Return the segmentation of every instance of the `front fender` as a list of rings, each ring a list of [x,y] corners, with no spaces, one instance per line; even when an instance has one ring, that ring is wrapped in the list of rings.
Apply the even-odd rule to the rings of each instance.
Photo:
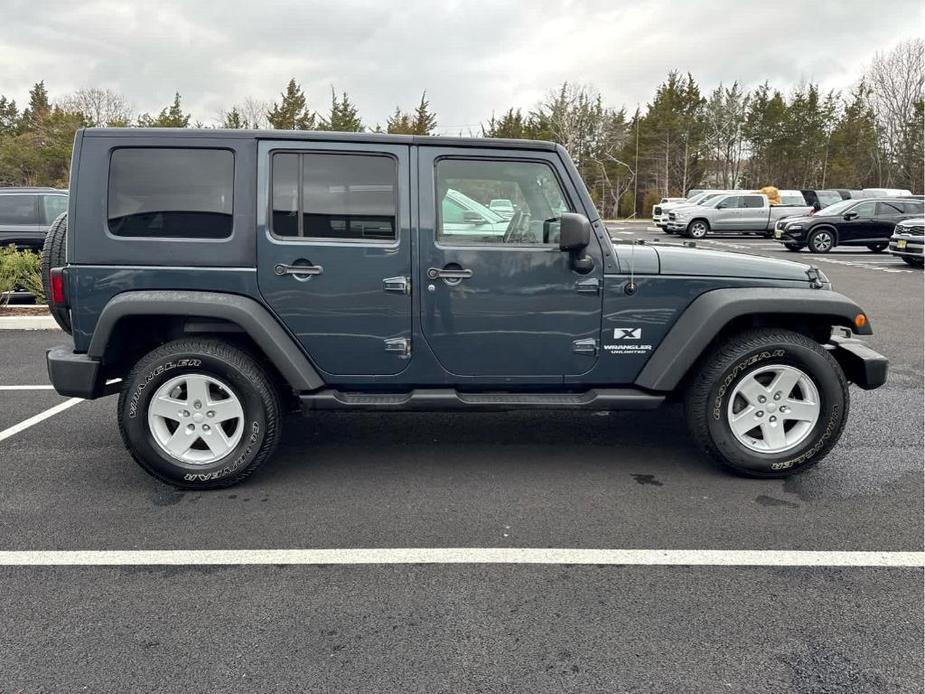
[[[779,288],[730,288],[713,290],[703,294],[691,303],[664,338],[635,380],[636,386],[657,391],[669,391],[673,390],[715,337],[732,321],[743,316],[760,315],[794,315],[825,319],[829,324],[848,327],[856,334],[873,334],[869,319],[859,328],[855,323],[855,317],[863,311],[856,303],[839,293],[823,290]]]

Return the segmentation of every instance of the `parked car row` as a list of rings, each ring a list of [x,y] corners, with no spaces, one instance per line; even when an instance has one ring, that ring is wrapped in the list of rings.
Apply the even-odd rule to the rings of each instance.
[[[67,210],[68,200],[67,189],[13,187],[0,189],[0,248],[11,244],[20,249],[28,249],[41,252],[48,226],[54,219]]]
[[[795,252],[807,247],[812,253],[827,253],[837,246],[867,246],[872,252],[881,252],[888,248],[897,225],[907,220],[922,217],[925,203],[921,197],[889,197],[855,200],[842,200],[812,215],[790,216],[779,220],[774,229],[774,238],[788,250]]]

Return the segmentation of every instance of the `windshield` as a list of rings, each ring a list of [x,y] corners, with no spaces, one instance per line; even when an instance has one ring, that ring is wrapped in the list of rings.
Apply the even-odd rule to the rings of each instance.
[[[711,208],[715,207],[718,203],[726,198],[726,195],[721,193],[712,193],[706,195],[704,199],[699,203],[702,206]]]
[[[857,203],[857,200],[850,199],[841,201],[824,208],[815,214],[818,216],[827,216],[838,215],[842,213],[851,206]]]
[[[698,204],[707,197],[709,194],[702,192],[689,198],[685,202],[688,204],[694,204],[694,205]]]

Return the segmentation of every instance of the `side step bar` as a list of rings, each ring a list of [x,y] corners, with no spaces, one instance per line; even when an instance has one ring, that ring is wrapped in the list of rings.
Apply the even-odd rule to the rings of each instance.
[[[503,411],[522,409],[579,410],[646,410],[655,409],[664,402],[666,396],[652,394],[633,388],[617,388],[613,389],[594,389],[579,393],[470,393],[449,389],[417,389],[403,393],[367,393],[326,390],[300,395],[302,410],[306,413],[318,410],[407,411]]]

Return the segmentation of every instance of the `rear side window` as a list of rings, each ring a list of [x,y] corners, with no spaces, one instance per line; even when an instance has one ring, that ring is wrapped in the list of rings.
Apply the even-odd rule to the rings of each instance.
[[[889,216],[902,214],[901,203],[893,203],[879,202],[877,205],[877,215],[885,215]]]
[[[122,148],[111,153],[108,204],[108,222],[110,231],[115,235],[129,237],[196,238],[217,239],[230,237],[232,230],[232,215],[234,164],[234,153],[220,149],[161,148]]]
[[[34,225],[42,223],[38,216],[37,203],[38,195],[0,195],[0,224],[17,225]]]
[[[742,201],[741,207],[748,208],[760,208],[764,207],[764,199],[760,196],[743,196]]]
[[[384,155],[297,153],[275,153],[272,162],[272,204],[271,231],[274,236],[336,240],[393,242],[397,237],[397,163],[394,158]]]
[[[922,214],[925,209],[925,201],[919,200],[912,200],[908,201],[901,201],[898,205],[905,214]]]

